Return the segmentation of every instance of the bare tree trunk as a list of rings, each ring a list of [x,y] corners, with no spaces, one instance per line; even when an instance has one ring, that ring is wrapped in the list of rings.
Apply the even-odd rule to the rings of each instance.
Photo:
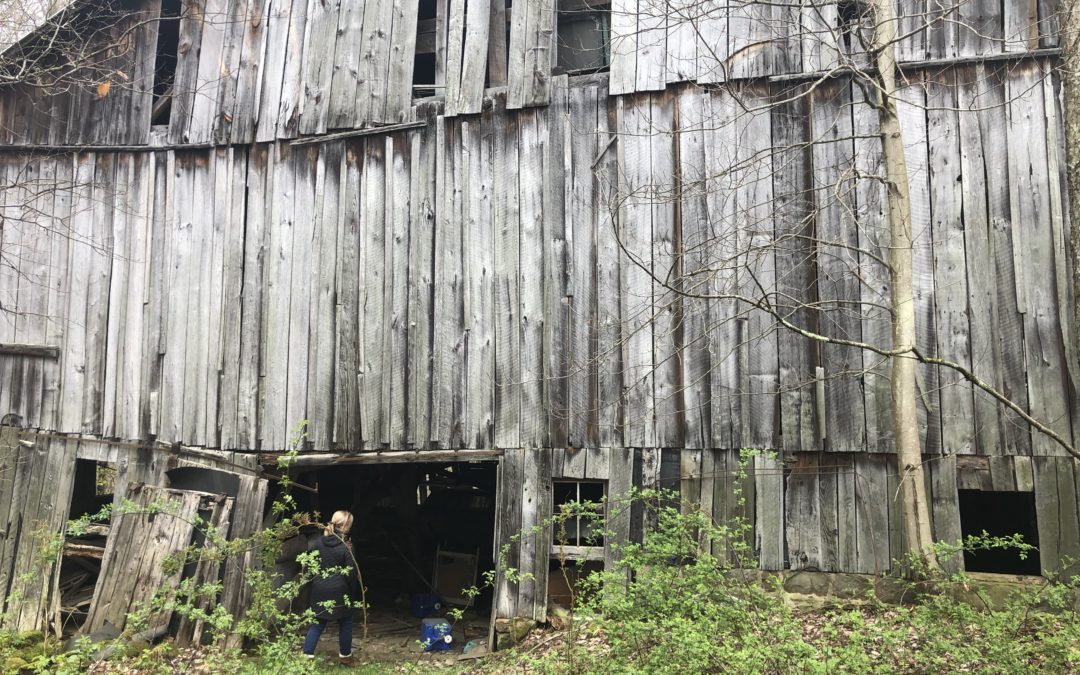
[[[916,369],[918,364],[914,354],[906,351],[916,347],[916,333],[913,290],[913,243],[909,186],[901,129],[896,102],[896,63],[895,58],[896,24],[890,0],[874,0],[874,41],[878,88],[877,107],[888,196],[888,219],[890,234],[889,264],[891,280],[891,308],[893,315],[893,348],[902,353],[892,357],[891,386],[892,412],[907,551],[921,557],[928,567],[936,568],[938,564],[934,552],[921,452],[916,395]]]

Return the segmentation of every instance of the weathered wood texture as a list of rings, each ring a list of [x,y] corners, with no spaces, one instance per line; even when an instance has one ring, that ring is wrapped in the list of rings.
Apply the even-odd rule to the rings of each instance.
[[[167,138],[174,143],[247,143],[397,122],[409,117],[418,42],[418,0],[183,0],[179,20],[179,39]],[[853,9],[836,2],[784,5],[761,1],[615,0],[611,3],[609,53],[611,93],[656,92],[681,82],[716,83],[866,66],[870,25],[843,15]],[[101,17],[91,45],[75,56],[84,62],[57,93],[40,86],[34,77],[0,92],[0,142],[48,143],[149,143],[150,136],[160,0],[138,0],[131,12]],[[559,37],[558,26],[562,3],[526,0],[508,8],[503,0],[449,0],[439,3],[434,35],[423,34],[435,49],[435,83],[450,115],[480,113],[485,86],[505,86],[509,109],[546,105],[552,100],[553,66],[573,37]],[[934,4],[923,0],[896,0],[899,40],[895,48],[900,62],[942,61],[1055,47],[1059,41],[1058,0],[966,1]]]
[[[41,41],[26,43],[26,62],[19,61],[22,55],[17,49],[4,54],[5,68],[16,77],[15,82],[0,89],[0,143],[99,144],[145,144],[149,137],[153,96],[155,46],[157,41],[160,0],[139,0],[122,9],[96,6],[87,14],[94,18],[79,22],[81,37],[74,40],[50,33],[59,29],[49,24]],[[44,49],[41,43],[61,45],[50,50]],[[20,82],[18,73],[24,66],[26,75]]]
[[[843,66],[867,64],[866,45],[870,44],[869,19],[843,17],[841,3],[785,4],[715,0],[694,3],[681,0],[613,0],[611,7],[611,90],[618,94],[661,90],[669,83],[685,81],[720,82],[772,75],[820,72]],[[1019,52],[1058,44],[1059,21],[1056,1],[994,3],[983,0],[971,2],[930,3],[925,0],[894,0],[899,38],[895,48],[900,63]]]
[[[784,523],[786,528],[788,563],[791,569],[876,574],[898,571],[897,563],[904,558],[901,503],[897,489],[898,476],[894,457],[882,454],[846,453],[800,453],[785,479]],[[932,496],[933,540],[956,544],[961,538],[959,503],[957,491],[957,456],[925,456],[928,494]],[[941,563],[952,572],[962,570],[962,559],[952,556]]]
[[[196,515],[208,516],[217,524],[227,521],[233,500],[204,493],[153,487],[135,484],[126,491],[127,508],[114,515],[99,576],[85,626],[88,633],[99,629],[107,622],[121,629],[133,608],[145,606],[160,588],[178,584],[183,572],[182,566],[164,566],[164,562],[187,548],[192,542]],[[171,617],[170,610],[149,618],[149,628],[167,626]],[[198,569],[195,574],[203,574],[204,570]]]
[[[38,630],[57,624],[59,617],[59,557],[43,559],[41,553],[48,545],[48,538],[64,530],[67,522],[75,471],[76,441],[35,439],[10,427],[0,427],[0,526],[4,534],[0,537],[0,587],[4,600],[3,627],[17,631]]]
[[[592,77],[572,86],[556,77],[549,110],[507,111],[500,97],[479,117],[447,119],[427,106],[416,111],[424,127],[315,145],[37,157],[0,155],[6,216],[2,245],[14,268],[0,268],[0,336],[5,342],[57,345],[60,360],[0,353],[0,410],[32,428],[240,450],[283,450],[306,419],[305,447],[321,451],[552,447],[685,447],[890,452],[892,446],[884,363],[852,348],[817,345],[778,325],[775,317],[736,299],[767,300],[783,320],[824,335],[887,346],[887,275],[881,267],[881,192],[872,174],[878,162],[861,142],[876,127],[849,85],[833,81],[793,105],[759,113],[768,98],[793,94],[785,85],[638,95],[611,100]],[[1009,77],[977,80],[962,70],[954,87],[911,85],[903,106],[912,175],[920,349],[960,362],[1071,439],[1076,405],[1070,398],[1076,360],[1070,340],[1061,196],[1032,184],[1033,176],[1060,175],[1060,115],[1039,63],[1015,67]],[[927,454],[1060,455],[1064,451],[948,369],[923,366],[919,395]],[[795,222],[810,223],[824,243],[811,245]]]

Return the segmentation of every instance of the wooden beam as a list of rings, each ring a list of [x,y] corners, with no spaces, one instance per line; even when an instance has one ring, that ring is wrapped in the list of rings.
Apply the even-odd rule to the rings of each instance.
[[[354,130],[296,139],[290,142],[293,147],[328,142],[346,138],[393,133],[399,131],[415,129],[424,127],[427,123],[423,121],[377,126]]]
[[[357,454],[323,453],[301,454],[288,463],[290,467],[303,468],[355,464],[422,463],[436,463],[493,460],[498,459],[504,452],[500,449],[491,449],[487,450],[459,450],[366,452]],[[259,459],[264,465],[277,463],[278,459],[283,456],[281,453],[263,454]]]
[[[1061,57],[1063,52],[1060,48],[1049,48],[1020,52],[1010,52],[966,57],[942,58],[926,60],[899,62],[896,69],[902,73],[916,72],[929,69],[992,63],[1015,63],[1032,60]],[[839,67],[832,70],[794,73],[769,76],[764,79],[771,83],[796,82],[803,82],[849,75],[853,72],[847,68]],[[868,76],[876,71],[873,67],[863,67],[860,71]]]
[[[0,343],[0,354],[49,358],[55,359],[59,357],[60,348],[56,346],[29,344],[7,343]]]

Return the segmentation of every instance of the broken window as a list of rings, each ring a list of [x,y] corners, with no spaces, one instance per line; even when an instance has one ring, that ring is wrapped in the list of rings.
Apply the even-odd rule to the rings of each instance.
[[[552,69],[555,74],[583,74],[607,70],[609,65],[610,19],[610,0],[560,0],[556,14],[555,43],[552,55]],[[416,99],[443,93],[447,55],[450,0],[420,0],[418,15],[413,78],[413,94]],[[493,87],[506,85],[513,10],[513,0],[494,0],[489,13],[489,26],[484,86]],[[460,26],[468,26],[466,17],[462,17]]]
[[[181,11],[180,0],[162,0],[156,47],[151,125],[165,125],[169,123],[174,90],[174,84],[178,58],[180,21]]]
[[[110,521],[77,524],[66,532],[59,576],[60,612],[66,625],[80,626],[86,619],[103,558],[110,529]],[[113,503],[117,474],[115,465],[105,462],[88,459],[77,459],[68,517],[73,521],[101,512],[102,508]]]
[[[552,529],[552,558],[570,560],[604,560],[604,544],[603,540],[606,484],[600,481],[553,481],[553,513],[556,519]]]
[[[839,32],[840,46],[845,54],[863,53],[867,52],[870,46],[867,40],[870,34],[863,26],[869,22],[869,7],[864,0],[840,0],[837,4],[837,17]]]
[[[1037,547],[1039,545],[1034,492],[967,490],[961,488],[958,492],[959,498],[961,533],[964,538],[986,534],[992,537],[1010,537],[1017,534],[1022,535],[1024,542]],[[1038,575],[1042,572],[1038,550],[1030,551],[1024,558],[1016,548],[992,548],[988,550],[964,551],[964,565],[967,572]]]
[[[610,4],[594,4],[586,0],[562,0],[559,4],[556,31],[556,50],[557,58],[554,70],[555,74],[578,74],[605,71],[609,65],[608,45],[610,41]]]
[[[436,85],[440,84],[436,78],[437,47],[445,47],[445,40],[440,44],[436,37],[437,33],[436,26],[439,0],[420,0],[418,8],[417,31],[413,75],[413,98],[421,98],[431,96],[436,93]]]
[[[112,503],[117,475],[116,467],[109,463],[80,458],[77,462],[69,515],[74,520],[86,515],[92,515],[98,513],[104,505]]]

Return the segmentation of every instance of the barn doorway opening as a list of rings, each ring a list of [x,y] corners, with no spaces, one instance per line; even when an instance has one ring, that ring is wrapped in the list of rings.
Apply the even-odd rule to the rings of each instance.
[[[454,624],[453,638],[458,650],[469,641],[482,641],[488,633],[493,590],[484,586],[485,573],[494,569],[497,461],[459,461],[455,462],[359,464],[315,467],[297,476],[299,482],[318,489],[317,493],[296,494],[302,510],[317,511],[325,522],[338,510],[351,510],[355,519],[349,535],[366,590],[369,638],[385,641],[384,647],[416,651],[422,619],[446,617],[452,608],[464,608],[466,618]],[[481,592],[474,598],[463,590],[476,586]],[[313,528],[309,540],[321,535]],[[324,639],[324,646],[337,643]]]
[[[1020,533],[1025,544],[1039,545],[1034,492],[966,490],[958,489],[962,537],[980,535],[984,532],[992,537],[1010,537]],[[964,551],[965,571],[1007,574],[1034,575],[1042,574],[1038,550],[1030,551],[1024,558],[1016,548],[991,548],[987,550]]]

